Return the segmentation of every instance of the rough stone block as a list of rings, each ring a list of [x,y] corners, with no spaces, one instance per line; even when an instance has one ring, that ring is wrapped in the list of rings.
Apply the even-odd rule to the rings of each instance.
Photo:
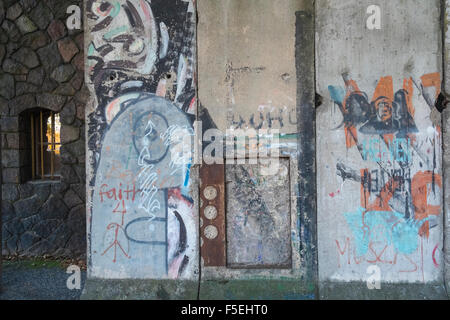
[[[2,84],[0,87],[0,96],[5,97],[3,98],[9,99],[13,98],[15,94],[15,81],[13,76],[5,73],[1,74],[0,75],[0,83]]]
[[[75,70],[73,66],[69,64],[65,64],[67,65],[62,65],[55,68],[51,74],[51,78],[61,83],[70,80],[73,75],[75,72]]]
[[[12,57],[17,61],[27,67],[31,69],[36,67],[40,65],[39,60],[37,55],[34,51],[30,49],[25,47],[21,47],[16,53],[14,53]]]
[[[10,149],[8,150],[2,150],[2,167],[5,168],[16,168],[20,167],[19,154],[19,150],[14,150]]]
[[[66,29],[63,23],[59,20],[53,20],[50,24],[47,30],[48,33],[54,42],[60,39],[66,35]]]
[[[53,15],[51,11],[43,2],[44,1],[39,1],[39,2],[35,8],[31,11],[30,16],[30,17],[34,22],[41,30],[45,30],[49,24],[53,19]]]
[[[69,189],[64,196],[63,201],[64,199],[64,202],[67,206],[69,209],[74,208],[74,207],[83,203],[82,201],[76,193],[71,189]]]
[[[3,62],[2,67],[4,72],[5,72],[16,75],[21,75],[25,74],[25,76],[28,72],[28,69],[24,66],[16,61],[15,61],[11,59],[5,59]]]
[[[2,117],[0,120],[0,128],[2,132],[18,132],[19,130],[19,121],[18,117]]]
[[[33,23],[33,21],[29,19],[26,15],[22,15],[16,20],[16,24],[19,29],[22,33],[23,34],[25,34],[36,31],[37,30],[37,26]]]
[[[30,33],[23,36],[20,41],[21,45],[25,47],[29,47],[33,50],[35,50],[43,47],[48,44],[50,39],[49,38],[47,34],[43,31],[35,31],[37,32]]]
[[[14,203],[14,208],[17,216],[21,218],[24,218],[29,217],[36,214],[39,210],[42,204],[38,196],[37,195],[33,195],[32,197],[20,200]]]
[[[13,184],[3,184],[2,187],[2,198],[3,200],[12,201],[16,201],[19,197],[19,193],[17,187],[17,185]]]
[[[37,52],[44,68],[48,74],[54,70],[54,69],[62,63],[62,59],[60,55],[57,46],[58,45],[54,42],[46,46],[39,49],[38,50]]]
[[[7,9],[6,14],[6,18],[13,21],[19,17],[22,13],[23,12],[22,8],[18,2]]]
[[[58,48],[61,55],[63,59],[63,61],[67,63],[71,61],[71,60],[79,51],[78,47],[72,39],[68,37],[65,38],[58,41]]]
[[[27,78],[27,81],[30,83],[38,86],[42,84],[45,75],[43,67],[39,67],[41,68],[37,68],[30,71]]]
[[[19,168],[4,168],[3,167],[2,172],[3,183],[16,183],[16,184],[20,183],[20,177],[19,172],[20,172]]]
[[[21,36],[20,30],[19,30],[15,24],[7,20],[4,20],[2,26],[3,29],[10,39],[15,42],[19,40]]]
[[[44,94],[39,94],[36,96],[37,104],[40,107],[46,108],[59,113],[64,104],[66,99],[66,97],[59,95],[48,93],[42,93]]]
[[[69,143],[78,140],[80,133],[80,131],[78,127],[76,127],[68,125],[63,125],[61,129],[61,142],[64,143]]]

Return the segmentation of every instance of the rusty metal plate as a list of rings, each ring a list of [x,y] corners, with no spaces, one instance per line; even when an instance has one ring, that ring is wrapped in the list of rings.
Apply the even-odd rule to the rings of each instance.
[[[224,165],[217,164],[211,165],[203,164],[200,168],[200,177],[201,181],[200,194],[201,203],[200,206],[200,226],[201,256],[203,259],[204,266],[226,266],[226,240],[225,217],[225,172]]]

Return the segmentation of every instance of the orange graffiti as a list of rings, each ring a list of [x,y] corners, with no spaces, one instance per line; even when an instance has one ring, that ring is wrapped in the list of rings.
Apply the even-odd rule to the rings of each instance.
[[[440,74],[438,73],[431,73],[422,76],[421,79],[423,87],[435,87],[436,89],[435,98],[436,100],[441,91],[441,81]]]
[[[440,205],[428,205],[428,183],[437,184],[441,189],[442,185],[442,180],[441,176],[437,174],[430,171],[424,172],[420,171],[413,177],[412,182],[412,187],[413,203],[415,210],[415,219],[419,221],[425,219],[431,215],[436,215],[437,217],[440,213]],[[419,231],[419,235],[429,237],[429,222],[425,222]]]
[[[406,102],[408,111],[410,115],[414,118],[415,113],[415,109],[412,102],[412,99],[414,91],[413,82],[412,78],[408,78],[410,79],[404,79],[403,88],[406,92]]]

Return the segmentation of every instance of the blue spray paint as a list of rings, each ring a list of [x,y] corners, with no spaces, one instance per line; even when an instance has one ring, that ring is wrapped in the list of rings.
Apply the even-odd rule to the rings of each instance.
[[[403,214],[397,212],[369,211],[364,214],[365,209],[360,207],[356,212],[345,213],[344,216],[353,234],[356,246],[356,252],[358,256],[362,256],[366,254],[368,250],[370,242],[379,241],[385,242],[388,245],[393,245],[397,253],[410,254],[417,250],[419,242],[419,230],[424,223],[430,219],[428,218],[418,221],[411,219],[405,219]]]

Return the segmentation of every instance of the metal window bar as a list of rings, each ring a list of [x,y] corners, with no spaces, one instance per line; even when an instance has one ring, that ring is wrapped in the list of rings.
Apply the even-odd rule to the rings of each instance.
[[[31,122],[31,146],[32,164],[32,180],[34,180],[36,175],[36,165],[35,160],[36,162],[35,155],[35,151],[36,153],[35,146],[35,136],[34,119],[34,115],[32,112],[30,116]]]
[[[41,179],[45,178],[44,177],[44,156],[43,151],[44,153],[43,135],[43,113],[44,112],[40,111],[40,149],[41,153],[40,157],[41,161]]]
[[[53,110],[51,113],[51,177],[52,181],[54,177],[54,163],[55,145],[55,116]]]

